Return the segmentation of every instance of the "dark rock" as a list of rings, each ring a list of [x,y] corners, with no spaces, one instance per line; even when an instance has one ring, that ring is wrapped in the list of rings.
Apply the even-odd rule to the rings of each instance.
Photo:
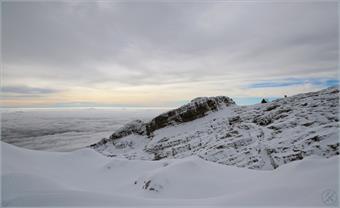
[[[270,124],[271,122],[272,124],[272,118],[271,118],[268,116],[260,116],[255,118],[254,118],[253,122],[261,126],[266,126]]]
[[[145,125],[146,125],[143,121],[139,120],[135,120],[133,121],[128,123],[121,128],[119,129],[110,136],[110,139],[113,140],[121,138],[131,134],[135,134],[144,135],[146,134],[146,129]]]
[[[229,123],[229,125],[233,125],[235,123],[239,123],[241,120],[240,116],[236,116],[228,119]]]
[[[270,111],[275,109],[281,105],[277,105],[275,104],[270,106],[269,106],[264,110],[266,111]]]
[[[217,149],[224,149],[226,147],[224,145],[220,145],[215,148]]]
[[[203,117],[210,111],[216,111],[227,106],[235,105],[235,102],[230,98],[223,96],[216,97],[203,97],[197,98],[193,100],[189,103],[178,108],[167,112],[160,115],[154,118],[151,122],[146,125],[147,134],[150,135],[154,131],[161,128],[171,125],[180,123],[187,122]]]
[[[314,122],[309,122],[302,124],[303,126],[308,127],[314,124]]]
[[[268,100],[264,99],[262,99],[261,103],[268,103]]]
[[[148,189],[149,186],[151,182],[149,179],[148,181],[146,181],[143,187],[143,189]]]
[[[139,120],[135,120],[126,124],[121,128],[116,131],[111,135],[109,139],[105,138],[98,142],[89,146],[89,147],[94,148],[104,145],[108,142],[112,142],[112,143],[116,140],[131,134],[146,135],[150,137],[155,130],[171,125],[187,122],[203,117],[209,112],[218,110],[231,105],[235,105],[235,102],[231,98],[223,96],[219,96],[215,97],[201,97],[193,99],[191,102],[176,109],[169,111],[158,116],[153,119],[148,123],[144,123],[143,121]]]

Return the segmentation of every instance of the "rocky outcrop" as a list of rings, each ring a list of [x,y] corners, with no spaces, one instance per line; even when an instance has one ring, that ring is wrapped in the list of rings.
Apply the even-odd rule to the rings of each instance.
[[[235,102],[231,98],[223,96],[219,96],[215,97],[199,97],[194,99],[189,103],[179,108],[169,111],[158,116],[153,119],[146,126],[148,136],[151,135],[155,130],[166,127],[166,126],[176,124],[192,121],[196,119],[205,116],[209,112],[213,112],[224,108],[228,106],[235,105]]]
[[[195,99],[188,104],[159,116],[147,123],[139,122],[135,125],[127,125],[113,134],[111,139],[107,139],[105,144],[95,144],[94,149],[104,154],[112,153],[131,159],[145,159],[160,160],[164,158],[182,158],[192,155],[196,155],[206,160],[222,164],[253,169],[275,169],[281,165],[313,155],[328,158],[339,154],[339,88],[332,87],[321,91],[301,94],[272,101],[272,102],[247,106],[237,106],[231,99],[224,97]]]
[[[156,130],[167,126],[174,125],[195,120],[204,116],[209,112],[213,112],[231,105],[235,105],[235,102],[231,98],[223,96],[219,96],[215,97],[199,97],[194,99],[189,103],[178,108],[167,112],[160,115],[156,117],[149,122],[146,123],[140,120],[135,120],[128,123],[121,128],[114,132],[108,139],[104,138],[99,142],[90,146],[90,147],[95,148],[108,142],[113,141],[132,134],[152,136],[152,133]]]
[[[90,147],[95,149],[100,146],[104,145],[109,142],[113,142],[115,140],[122,138],[131,134],[146,135],[146,123],[140,120],[135,120],[126,124],[122,127],[113,133],[109,138],[110,139],[105,138],[100,141],[97,143],[90,145]]]
[[[146,125],[143,121],[139,120],[135,120],[133,121],[128,123],[121,128],[119,129],[110,136],[110,139],[113,140],[121,138],[131,134],[135,134],[144,135],[146,134]]]

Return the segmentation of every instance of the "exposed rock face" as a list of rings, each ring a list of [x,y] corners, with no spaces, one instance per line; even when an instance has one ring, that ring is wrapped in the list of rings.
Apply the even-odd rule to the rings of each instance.
[[[170,125],[175,124],[192,121],[198,118],[205,116],[207,112],[216,111],[223,108],[231,105],[235,105],[235,102],[231,98],[223,96],[218,96],[216,97],[201,97],[193,99],[191,102],[177,109],[172,110],[162,114],[156,117],[150,122],[146,125],[147,130],[147,134],[149,135],[156,130]]]
[[[132,134],[145,135],[146,133],[146,123],[140,120],[135,120],[126,124],[122,127],[116,131],[107,139],[105,138],[100,141],[97,143],[91,145],[90,147],[95,148],[95,149],[100,146],[103,145],[107,144],[106,143],[111,141],[112,142],[115,140],[119,139]]]
[[[121,138],[131,134],[134,134],[145,135],[146,131],[146,127],[145,129],[146,124],[143,121],[139,120],[135,120],[133,121],[128,123],[121,128],[119,129],[110,136],[110,139],[113,140]]]
[[[200,118],[204,116],[209,112],[217,111],[231,105],[235,105],[235,102],[231,98],[223,96],[219,96],[215,97],[199,97],[194,99],[189,103],[178,108],[167,112],[160,115],[151,120],[150,122],[146,123],[140,120],[135,120],[128,123],[118,130],[111,135],[109,139],[103,139],[99,142],[90,146],[94,148],[101,145],[106,144],[107,142],[122,138],[131,134],[146,135],[151,136],[154,131],[161,128],[168,126],[190,121]]]
[[[196,99],[178,109],[173,110],[154,118],[151,122],[144,124],[140,122],[132,127],[117,131],[103,144],[97,144],[92,147],[106,155],[115,154],[132,159],[148,159],[159,160],[163,158],[180,158],[195,155],[207,160],[223,164],[254,169],[274,169],[281,165],[295,160],[299,160],[312,155],[323,157],[331,157],[339,154],[339,88],[329,88],[316,92],[306,93],[280,99],[267,103],[248,106],[237,106],[228,98],[202,98]],[[124,145],[124,152],[121,148],[122,144],[130,144]],[[191,112],[188,117],[186,111]]]

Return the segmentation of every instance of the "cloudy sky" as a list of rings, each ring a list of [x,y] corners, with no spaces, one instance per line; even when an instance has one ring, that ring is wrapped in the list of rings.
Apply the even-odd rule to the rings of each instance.
[[[252,1],[240,3],[232,2],[185,2],[106,2],[89,3],[43,2],[2,2],[1,18],[2,22],[2,105],[14,107],[96,106],[177,106],[199,96],[209,96],[224,95],[234,98],[240,104],[256,103],[260,97],[273,98],[321,89],[338,84],[338,2],[298,2],[260,2]]]

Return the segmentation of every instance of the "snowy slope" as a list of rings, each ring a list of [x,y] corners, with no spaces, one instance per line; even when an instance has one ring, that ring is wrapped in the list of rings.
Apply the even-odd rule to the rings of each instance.
[[[90,146],[104,155],[135,159],[158,160],[166,158],[183,158],[194,155],[206,160],[222,164],[253,169],[275,169],[281,165],[313,155],[328,158],[339,154],[338,132],[339,128],[339,90],[335,87],[315,92],[301,94],[273,101],[269,103],[249,106],[237,106],[229,97],[216,97],[195,99],[190,103],[179,108],[162,114],[148,122],[134,121],[121,128],[110,137]]]
[[[336,201],[326,200],[321,196],[328,190],[338,193],[338,174],[339,156],[326,159],[314,156],[302,161],[296,161],[271,171],[259,171],[222,165],[204,160],[196,156],[187,157],[183,159],[165,159],[158,161],[132,160],[106,157],[90,149],[85,149],[67,153],[60,153],[36,151],[23,149],[1,142],[2,156],[2,206],[132,206],[136,207],[141,206],[150,207],[151,205],[172,207],[176,205],[198,207],[222,206],[221,207],[241,205],[254,206],[313,206],[336,205]]]

